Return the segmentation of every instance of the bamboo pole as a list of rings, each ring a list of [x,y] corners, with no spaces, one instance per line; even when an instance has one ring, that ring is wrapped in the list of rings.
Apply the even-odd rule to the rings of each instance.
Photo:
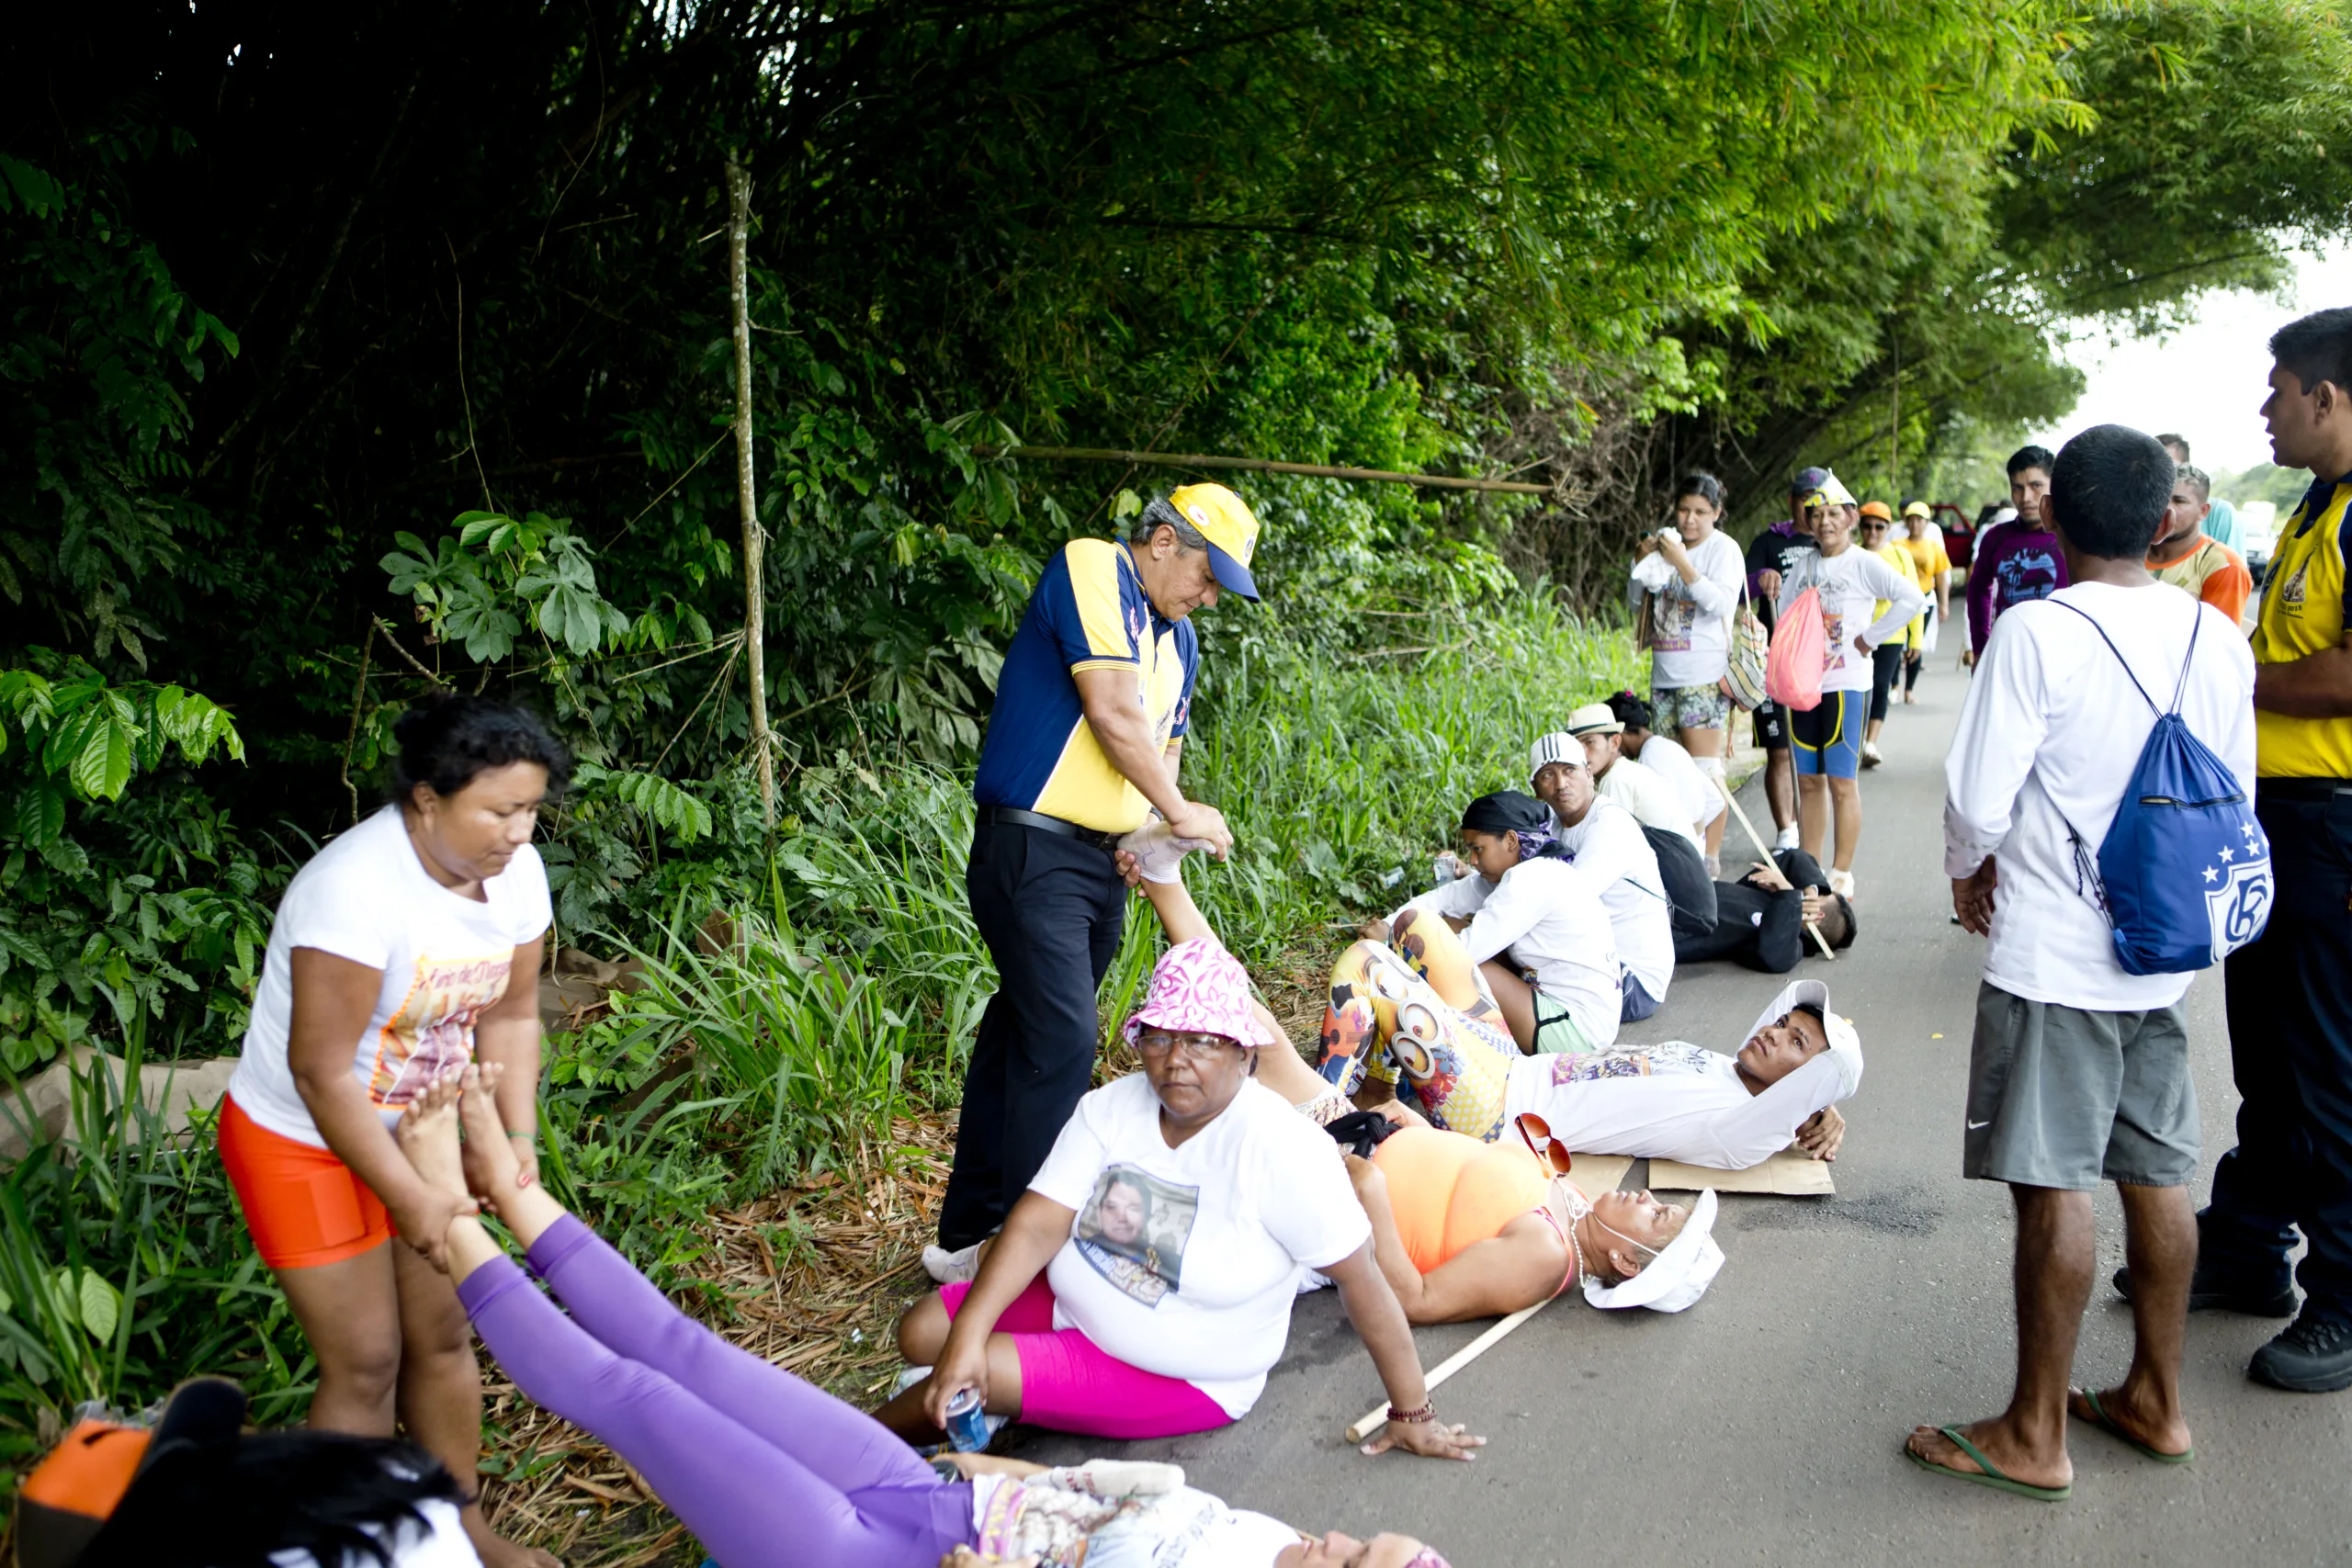
[[[1548,1304],[1551,1297],[1504,1317],[1459,1351],[1425,1374],[1425,1389],[1431,1392]],[[1353,1444],[1364,1441],[1387,1423],[1387,1404],[1385,1401],[1346,1429],[1346,1439]]]
[[[743,643],[747,653],[751,730],[764,826],[772,829],[775,823],[774,761],[766,709],[763,660],[763,537],[757,513],[753,462],[750,328],[748,319],[747,243],[750,190],[748,174],[732,156],[726,164],[729,206],[729,283],[737,400],[734,425],[746,603]]]
[[[1408,473],[1339,466],[1314,465],[1215,455],[1159,453],[1131,450],[1021,446],[975,445],[971,449],[976,456],[1020,457],[1050,460],[1117,462],[1136,465],[1226,469],[1408,484],[1416,486],[1472,491],[1543,495],[1552,494],[1554,487],[1525,482]]]

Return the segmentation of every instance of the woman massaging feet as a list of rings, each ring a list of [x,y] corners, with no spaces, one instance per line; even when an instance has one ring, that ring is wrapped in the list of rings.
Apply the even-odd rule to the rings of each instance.
[[[1066,1563],[1143,1543],[1166,1568],[1443,1568],[1442,1559],[1416,1540],[1386,1534],[1365,1543],[1335,1532],[1317,1540],[1184,1486],[1175,1466],[1097,1461],[1062,1471],[959,1454],[950,1480],[870,1418],[693,1323],[539,1186],[526,1185],[494,1102],[495,1066],[437,1080],[416,1096],[395,1131],[399,1146],[420,1179],[448,1197],[455,1213],[439,1252],[477,1332],[524,1395],[595,1435],[638,1472],[724,1568],[932,1568],[932,1564]],[[561,1307],[534,1286],[475,1215],[475,1193],[507,1225]]]

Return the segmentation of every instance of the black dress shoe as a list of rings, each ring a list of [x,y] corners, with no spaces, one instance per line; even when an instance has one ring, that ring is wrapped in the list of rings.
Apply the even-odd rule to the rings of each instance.
[[[2274,1294],[2256,1293],[2228,1286],[2208,1279],[2201,1269],[2192,1276],[2188,1310],[2193,1312],[2222,1310],[2259,1317],[2287,1318],[2295,1314],[2298,1301],[2291,1283]],[[2133,1299],[2129,1269],[2120,1267],[2112,1277],[2113,1289],[2127,1301]]]
[[[2352,1389],[2352,1319],[2306,1309],[2290,1326],[2255,1354],[2247,1370],[2252,1380],[2291,1392],[2322,1393]]]

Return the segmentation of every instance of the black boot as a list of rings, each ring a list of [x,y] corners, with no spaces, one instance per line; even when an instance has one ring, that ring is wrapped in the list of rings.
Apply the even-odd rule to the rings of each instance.
[[[2189,1312],[2222,1310],[2260,1317],[2287,1318],[2296,1314],[2297,1297],[2291,1283],[2282,1286],[2274,1294],[2246,1288],[2237,1282],[2225,1280],[2209,1274],[2201,1261],[2192,1276],[2188,1303]],[[2114,1288],[2127,1302],[2133,1299],[2129,1268],[2120,1268],[2111,1278]]]
[[[2254,1380],[2289,1392],[2326,1393],[2352,1388],[2352,1319],[2332,1312],[2317,1312],[2308,1304],[2294,1323],[2253,1356],[2248,1375]]]

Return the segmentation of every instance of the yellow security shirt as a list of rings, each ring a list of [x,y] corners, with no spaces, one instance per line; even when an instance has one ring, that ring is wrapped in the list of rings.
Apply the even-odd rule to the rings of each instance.
[[[2251,644],[2256,664],[2290,662],[2340,645],[2345,628],[2344,600],[2346,571],[2341,533],[2348,502],[2352,502],[2352,482],[2339,482],[2330,488],[2315,484],[2290,519],[2275,549]],[[2285,778],[2352,778],[2352,716],[2301,719],[2256,708],[2257,776]]]
[[[1000,674],[973,791],[978,804],[1036,811],[1099,831],[1124,833],[1141,826],[1149,809],[1146,798],[1113,764],[1086,724],[1074,672],[1105,668],[1133,673],[1136,702],[1160,747],[1185,734],[1198,666],[1197,637],[1190,622],[1168,622],[1154,612],[1126,545],[1083,538],[1070,543],[1047,562]]]

